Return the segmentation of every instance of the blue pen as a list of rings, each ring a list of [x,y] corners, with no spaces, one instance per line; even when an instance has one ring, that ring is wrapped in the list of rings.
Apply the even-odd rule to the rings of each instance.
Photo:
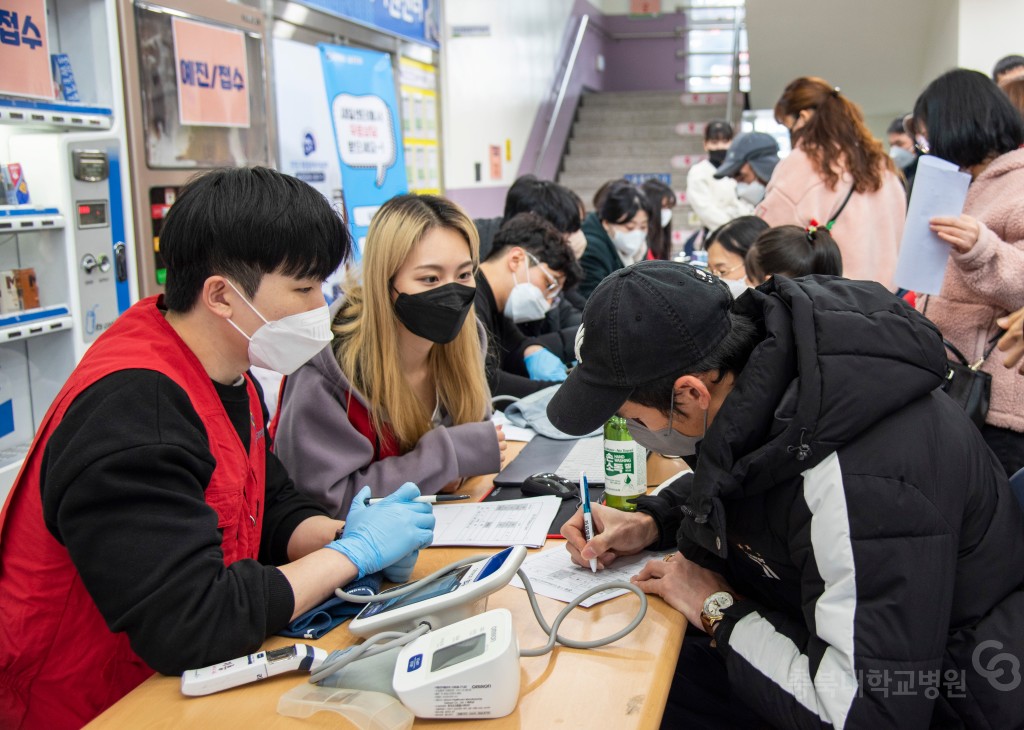
[[[584,528],[584,534],[588,543],[593,539],[595,534],[593,520],[591,512],[588,481],[585,472],[581,472],[580,481],[580,487]],[[597,567],[597,559],[592,557],[589,561],[591,570],[596,573]]]

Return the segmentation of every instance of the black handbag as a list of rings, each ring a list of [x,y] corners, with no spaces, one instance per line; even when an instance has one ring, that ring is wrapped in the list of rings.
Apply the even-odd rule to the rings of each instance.
[[[954,356],[947,361],[947,372],[941,388],[962,408],[979,429],[983,426],[989,409],[991,388],[991,375],[979,369],[995,346],[994,340],[984,352],[984,356],[974,364],[970,364],[961,352],[951,343],[944,339],[943,343],[948,352]]]

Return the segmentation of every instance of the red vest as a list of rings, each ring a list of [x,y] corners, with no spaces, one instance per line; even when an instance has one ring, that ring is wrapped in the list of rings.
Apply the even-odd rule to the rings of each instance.
[[[265,485],[265,446],[262,410],[252,382],[246,379],[251,419],[250,448],[247,453],[206,370],[161,314],[154,296],[131,307],[93,344],[54,401],[43,420],[0,518],[0,727],[10,730],[21,727],[55,729],[81,727],[154,673],[131,649],[127,635],[110,631],[83,584],[66,550],[44,526],[40,490],[40,467],[47,441],[79,394],[106,375],[129,368],[160,371],[185,390],[205,428],[216,466],[205,492],[206,501],[217,513],[225,564],[258,556]]]

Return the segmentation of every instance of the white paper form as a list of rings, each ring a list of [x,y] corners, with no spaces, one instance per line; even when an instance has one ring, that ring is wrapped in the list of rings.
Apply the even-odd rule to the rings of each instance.
[[[577,483],[581,472],[586,472],[591,481],[604,482],[604,457],[603,436],[580,438],[565,457],[556,471],[557,475]]]
[[[451,504],[435,507],[434,514],[436,520],[432,546],[459,546],[508,547],[514,545],[524,545],[528,547],[540,547],[545,543],[549,528],[563,500],[553,495],[493,502],[479,502],[464,504]]]
[[[520,567],[526,574],[537,594],[567,603],[577,596],[589,589],[611,581],[628,581],[639,572],[647,561],[662,558],[666,553],[644,551],[635,555],[616,559],[611,566],[594,573],[589,569],[573,564],[567,550],[557,547],[538,554],[529,555]],[[588,608],[596,604],[627,593],[626,589],[611,589],[592,595],[579,605]],[[522,581],[517,575],[509,584],[519,588],[525,588]]]
[[[929,229],[929,219],[938,216],[957,217],[961,214],[971,178],[969,174],[960,172],[957,165],[931,155],[923,155],[919,159],[894,278],[895,285],[912,291],[933,294],[940,292],[951,247]]]

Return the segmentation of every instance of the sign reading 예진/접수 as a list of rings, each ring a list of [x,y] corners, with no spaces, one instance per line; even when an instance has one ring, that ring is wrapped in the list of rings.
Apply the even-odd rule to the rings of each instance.
[[[45,0],[0,0],[0,93],[33,98],[55,99],[55,91],[51,73],[51,67],[47,36]]]
[[[398,108],[392,62],[389,54],[321,43],[320,48],[327,97],[341,169],[347,221],[356,244],[357,256],[361,253],[370,222],[377,209],[393,196],[408,192],[402,140],[398,124]]]
[[[179,108],[179,121],[182,126],[250,127],[250,116],[245,37],[241,31],[175,17],[172,21]]]

